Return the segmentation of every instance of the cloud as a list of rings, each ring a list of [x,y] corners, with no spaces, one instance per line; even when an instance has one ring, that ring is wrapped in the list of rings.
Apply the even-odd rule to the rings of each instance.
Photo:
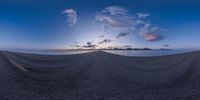
[[[146,18],[151,15],[147,13],[142,13],[132,14],[126,9],[122,7],[118,6],[112,6],[104,8],[102,11],[96,13],[95,17],[96,21],[100,22],[100,25],[103,29],[104,33],[109,34],[111,33],[117,36],[115,37],[118,39],[127,35],[132,34],[135,36],[140,35],[144,40],[152,42],[153,41],[158,41],[164,39],[165,37],[161,35],[162,30],[160,27],[156,27],[150,24],[149,20]],[[104,38],[105,35],[104,34],[99,37]],[[103,41],[100,42],[103,43]],[[115,33],[120,33],[118,34]]]
[[[128,48],[132,48],[132,45],[126,45],[123,47]]]
[[[125,28],[129,28],[129,29],[134,26],[135,23],[133,19],[134,17],[128,14],[128,11],[124,8],[117,6],[112,6],[108,7],[104,9],[100,12],[97,13],[95,17],[96,20],[100,22],[102,27],[103,27],[104,31],[110,28],[111,29],[116,28],[114,29]]]
[[[80,47],[80,44],[79,46],[77,41],[73,43],[72,42],[71,47]]]
[[[133,26],[133,22],[132,18],[127,16],[128,17],[122,16],[115,16],[100,14],[100,13],[95,16],[95,17],[97,21],[100,21],[104,29],[113,28],[129,28]]]
[[[103,38],[106,36],[103,34],[98,37]]]
[[[140,28],[140,30],[139,35],[143,37],[146,41],[152,41],[150,42],[157,41],[164,39],[164,36],[160,35],[162,34],[158,34],[162,31],[161,30],[159,27],[154,27],[150,25],[152,24],[147,23],[143,26],[145,27]]]
[[[99,44],[103,44],[112,42],[113,41],[109,39],[105,39],[101,41],[100,40]]]
[[[101,12],[105,13],[109,13],[111,15],[115,15],[113,16],[120,15],[126,15],[128,12],[129,11],[124,8],[119,6],[111,6],[106,8]]]
[[[138,19],[136,21],[136,25],[144,25],[146,22],[144,20]]]
[[[72,9],[66,9],[61,13],[63,14],[67,17],[67,21],[69,26],[74,26],[77,22],[77,14],[76,10]]]
[[[143,36],[145,40],[150,41],[154,42],[152,41],[158,41],[163,39],[164,37],[160,35],[152,33],[148,33],[146,34],[142,34],[142,36]]]
[[[124,37],[130,34],[129,32],[122,32],[118,34],[117,37],[118,38]]]
[[[170,45],[169,44],[165,44],[165,45],[162,46],[164,47],[170,47]]]
[[[148,17],[149,15],[150,17],[150,14],[144,13],[139,13],[137,14],[138,18],[143,18],[144,19]]]
[[[97,46],[98,45],[93,45],[92,42],[88,42],[86,43],[87,45],[82,46],[85,48],[96,48]]]

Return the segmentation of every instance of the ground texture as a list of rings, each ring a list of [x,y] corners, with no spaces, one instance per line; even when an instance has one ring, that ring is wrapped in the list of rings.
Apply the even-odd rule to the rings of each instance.
[[[200,54],[198,51],[189,53],[168,56],[154,57],[128,57],[111,54],[101,51],[97,51],[89,53],[72,55],[49,56],[45,55],[37,55],[8,52],[0,52],[0,100],[200,100]]]

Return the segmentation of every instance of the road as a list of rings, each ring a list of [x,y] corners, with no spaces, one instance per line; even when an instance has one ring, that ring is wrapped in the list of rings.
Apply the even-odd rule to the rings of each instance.
[[[95,51],[95,52],[73,55],[66,55],[54,56],[25,54],[9,52],[1,52],[0,61],[0,97],[4,100],[74,100],[142,100],[177,100],[177,98],[183,99],[192,98],[200,98],[198,95],[200,93],[199,80],[200,62],[199,53],[198,51],[189,53],[168,56],[154,57],[128,57],[111,54],[101,51]]]

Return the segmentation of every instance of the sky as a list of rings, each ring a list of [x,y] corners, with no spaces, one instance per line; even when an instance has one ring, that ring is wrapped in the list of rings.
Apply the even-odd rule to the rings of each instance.
[[[77,49],[84,48],[88,49],[92,48],[146,48],[144,47],[153,48],[169,48],[184,49],[200,49],[200,27],[200,1],[196,0],[13,0],[0,0],[0,48],[39,49]]]

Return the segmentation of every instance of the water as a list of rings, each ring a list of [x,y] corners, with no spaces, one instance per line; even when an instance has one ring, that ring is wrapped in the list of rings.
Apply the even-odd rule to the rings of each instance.
[[[115,54],[119,55],[130,56],[137,56],[142,57],[155,56],[159,56],[170,55],[183,53],[195,51],[193,50],[103,50],[106,52]]]

